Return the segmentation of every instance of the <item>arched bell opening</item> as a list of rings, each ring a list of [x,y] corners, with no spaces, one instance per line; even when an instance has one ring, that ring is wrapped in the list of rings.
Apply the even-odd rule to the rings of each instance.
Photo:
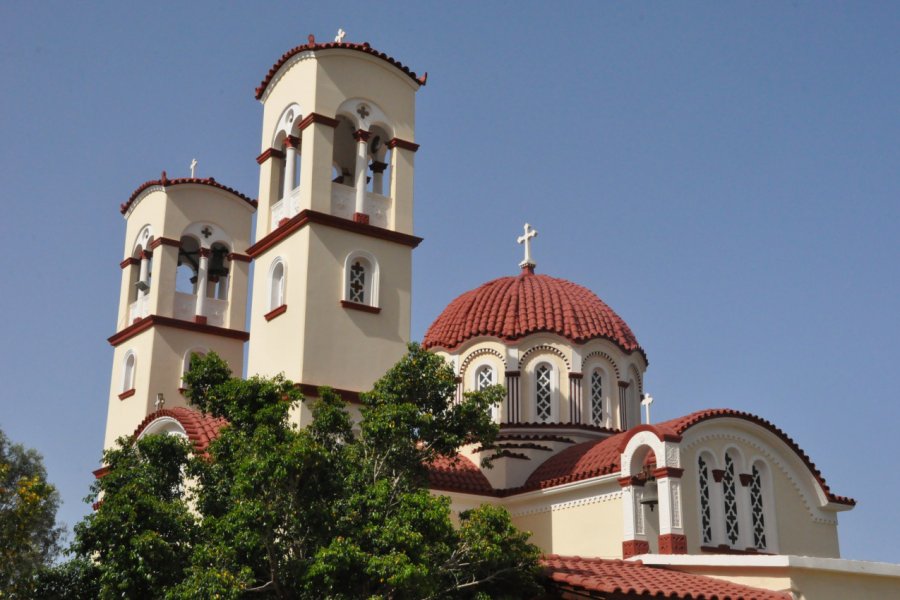
[[[390,155],[391,151],[387,143],[391,139],[389,132],[380,126],[374,126],[369,130],[368,148],[370,177],[368,178],[367,187],[368,192],[389,197],[391,176],[390,169],[391,159]]]
[[[230,268],[230,259],[229,261],[230,250],[224,243],[216,242],[211,246],[210,253],[207,288],[206,293],[207,297],[225,301],[228,299],[228,287]]]
[[[657,459],[653,450],[648,446],[636,451],[632,459],[632,472],[637,472],[637,475],[633,476],[635,532],[639,539],[645,539],[651,553],[659,553],[660,518],[659,501],[660,503],[659,486],[653,471],[657,468]]]
[[[185,294],[196,295],[197,290],[200,250],[200,243],[198,239],[192,236],[186,235],[181,238],[179,248],[176,275],[176,291]]]

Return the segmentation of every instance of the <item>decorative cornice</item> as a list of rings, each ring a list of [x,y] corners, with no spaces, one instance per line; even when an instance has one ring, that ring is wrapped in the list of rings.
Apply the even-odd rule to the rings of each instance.
[[[287,310],[287,304],[283,304],[265,314],[264,317],[266,321],[270,321],[280,315],[285,313]]]
[[[579,372],[570,372],[568,377],[572,380],[579,380],[583,379],[583,373]]]
[[[362,224],[321,212],[305,209],[250,247],[246,252],[251,258],[256,258],[264,252],[306,225],[311,224],[319,224],[360,234],[415,248],[421,243],[422,238],[370,225]]]
[[[215,188],[229,193],[245,202],[254,211],[257,206],[257,201],[248,197],[234,189],[219,183],[215,179],[211,177],[203,179],[199,178],[184,178],[168,179],[165,170],[161,175],[160,179],[147,181],[136,189],[131,195],[128,200],[120,205],[120,211],[123,215],[127,215],[132,206],[141,196],[146,191],[156,191],[160,190],[165,191],[167,187],[186,184],[203,185]]]
[[[176,247],[180,248],[181,244],[179,240],[164,237],[154,238],[149,247],[154,250],[158,247],[163,245],[167,246]]]
[[[373,173],[383,173],[388,166],[388,164],[380,161],[373,160],[370,167]]]
[[[725,471],[722,469],[713,469],[711,470],[713,478],[716,483],[721,483],[724,477]]]
[[[749,487],[752,481],[752,474],[742,473],[738,475],[740,482],[743,487]]]
[[[243,262],[248,263],[252,261],[251,257],[245,254],[232,252],[227,255],[227,258],[232,261]]]
[[[355,131],[354,130],[353,135],[354,139],[358,142],[367,142],[370,136],[370,132],[366,130],[359,129]]]
[[[133,266],[137,266],[140,264],[140,260],[134,257],[130,257],[125,259],[119,263],[120,268],[124,269]]]
[[[309,113],[298,125],[299,132],[305,130],[308,126],[315,123],[322,124],[335,128],[339,124],[338,120],[319,113]]]
[[[628,388],[630,384],[629,383],[629,382],[622,381],[618,381],[617,383],[618,387],[623,388]]]
[[[520,377],[521,372],[520,370],[506,370],[504,374],[506,378]]]
[[[381,308],[364,304],[343,300],[341,300],[341,306],[346,309],[351,309],[369,313],[377,314],[381,312]]]
[[[269,148],[264,151],[256,158],[256,162],[261,165],[266,161],[271,158],[275,158],[282,159],[285,157],[285,153],[282,150],[274,148]]]
[[[420,145],[413,142],[410,142],[396,137],[387,142],[387,146],[391,149],[398,148],[415,152],[419,149]]]
[[[681,478],[684,472],[684,468],[670,467],[659,467],[659,468],[652,470],[651,473],[655,478]]]
[[[114,347],[155,326],[169,327],[244,341],[249,340],[249,332],[196,323],[158,315],[150,315],[141,319],[110,337],[106,340]]]
[[[119,394],[118,395],[119,400],[123,400],[132,396],[135,395],[136,391],[134,387],[130,389],[125,391]]]

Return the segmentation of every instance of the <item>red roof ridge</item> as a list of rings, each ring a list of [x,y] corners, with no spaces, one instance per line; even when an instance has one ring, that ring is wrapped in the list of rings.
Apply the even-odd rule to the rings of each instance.
[[[680,435],[690,428],[700,423],[716,418],[734,418],[743,419],[756,424],[768,430],[779,438],[795,452],[814,476],[829,500],[834,503],[855,506],[857,501],[852,498],[832,493],[823,475],[810,458],[788,434],[768,420],[748,412],[724,408],[701,410],[657,424],[657,428],[669,429]]]
[[[226,186],[216,181],[213,177],[203,178],[194,178],[192,177],[169,179],[164,170],[159,179],[146,181],[134,190],[127,201],[120,205],[120,212],[124,215],[139,196],[147,189],[154,186],[160,186],[164,188],[169,186],[185,184],[197,184],[210,186],[231,193],[244,201],[255,209],[257,206],[257,201],[247,196],[233,188]]]
[[[458,454],[453,457],[439,456],[427,466],[429,478],[429,488],[438,490],[485,495],[493,495],[494,489],[482,471],[467,457]]]
[[[400,62],[386,54],[375,49],[367,42],[358,43],[346,42],[334,42],[316,43],[314,35],[308,35],[308,43],[300,45],[284,53],[269,70],[260,84],[255,90],[255,99],[261,99],[278,70],[293,56],[302,52],[314,50],[346,49],[363,52],[381,59],[395,67],[421,86],[426,85],[428,74],[424,73],[421,77]]]
[[[169,417],[175,419],[184,429],[196,452],[200,454],[205,454],[209,443],[217,437],[222,426],[226,425],[227,421],[223,418],[204,413],[198,410],[185,407],[173,407],[160,409],[148,414],[135,429],[132,436],[135,440],[151,423],[162,417]]]

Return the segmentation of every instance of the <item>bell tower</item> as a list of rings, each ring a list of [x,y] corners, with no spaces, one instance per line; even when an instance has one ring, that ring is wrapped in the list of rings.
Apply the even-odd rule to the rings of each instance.
[[[193,353],[217,352],[238,375],[243,371],[243,346],[248,337],[245,320],[250,257],[242,252],[248,245],[256,202],[210,178],[169,179],[164,171],[159,179],[143,183],[120,208],[127,224],[116,333],[109,338],[114,354],[104,448],[110,448],[118,437],[130,434],[146,415],[161,407],[185,406],[182,378]]]
[[[255,94],[263,105],[259,200],[255,244],[247,251],[255,262],[247,374],[271,375],[282,373],[301,385],[308,396],[320,385],[335,387],[351,400],[356,392],[364,391],[403,355],[410,337],[411,255],[421,240],[413,235],[413,196],[415,93],[426,82],[400,63],[364,43],[317,43],[311,35],[307,43],[288,52],[271,68]]]

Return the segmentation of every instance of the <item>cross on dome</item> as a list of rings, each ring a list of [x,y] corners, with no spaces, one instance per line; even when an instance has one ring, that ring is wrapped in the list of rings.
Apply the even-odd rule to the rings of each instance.
[[[193,158],[190,164],[190,176],[192,179],[195,178],[195,172],[198,162],[196,158]]]
[[[653,397],[649,394],[644,394],[643,398],[641,401],[641,405],[645,407],[646,424],[650,424],[650,406],[653,402]]]
[[[345,38],[346,32],[341,28],[339,28],[337,34],[334,39],[334,42],[340,43],[343,42],[344,36]]]
[[[531,228],[530,224],[525,223],[524,228],[524,234],[516,239],[519,244],[524,244],[524,260],[519,264],[520,268],[533,270],[536,264],[531,257],[530,240],[538,235],[538,233],[535,229]]]

